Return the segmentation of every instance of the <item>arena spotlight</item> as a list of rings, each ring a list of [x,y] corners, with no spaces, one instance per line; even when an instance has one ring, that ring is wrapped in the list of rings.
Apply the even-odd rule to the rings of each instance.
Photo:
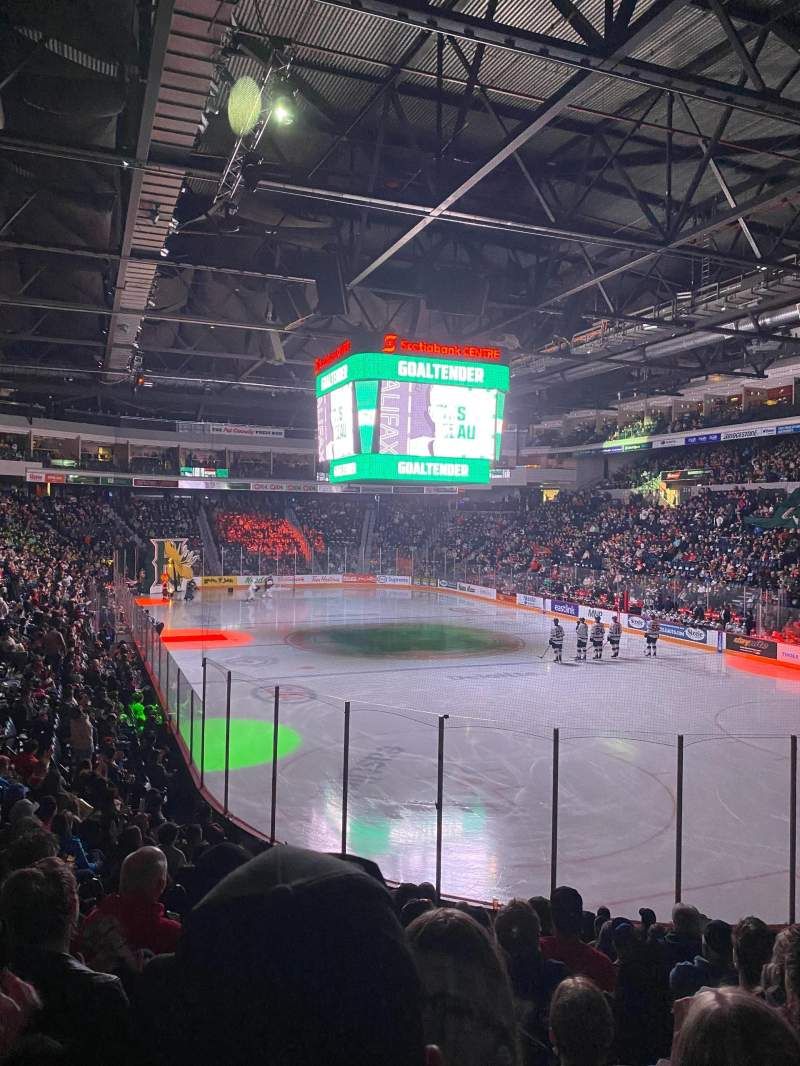
[[[277,125],[286,126],[293,124],[295,116],[291,98],[282,95],[275,98],[272,109],[271,116],[273,120]]]
[[[257,82],[251,76],[241,76],[231,87],[228,99],[227,111],[229,124],[233,132],[239,137],[243,137],[254,129],[260,118],[262,110],[262,99],[261,90]]]

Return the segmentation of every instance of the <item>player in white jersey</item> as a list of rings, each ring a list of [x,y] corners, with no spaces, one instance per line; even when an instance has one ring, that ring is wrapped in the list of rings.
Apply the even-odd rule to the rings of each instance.
[[[616,659],[619,655],[619,649],[621,638],[622,628],[617,616],[615,615],[612,619],[609,629],[608,636],[608,642],[611,647],[611,655],[612,659]]]
[[[581,618],[577,621],[576,628],[577,652],[575,659],[577,661],[586,661],[586,652],[589,635],[588,627],[585,620]]]
[[[591,627],[590,637],[593,648],[593,660],[602,660],[604,636],[604,626],[600,620],[596,620]]]
[[[558,619],[554,619],[551,629],[549,643],[554,652],[556,662],[562,662],[562,654],[564,638],[564,631]]]
[[[654,615],[649,620],[645,636],[646,638],[646,648],[645,652],[648,657],[657,657],[657,642],[660,635],[660,624],[658,620]]]

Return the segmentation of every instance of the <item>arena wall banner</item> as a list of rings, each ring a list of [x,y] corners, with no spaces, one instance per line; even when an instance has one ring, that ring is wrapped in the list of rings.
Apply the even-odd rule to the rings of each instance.
[[[795,644],[779,643],[777,646],[777,660],[782,663],[800,668],[800,645]]]
[[[566,601],[550,599],[550,611],[560,614],[571,616],[577,618],[580,614],[580,608],[578,604]]]
[[[442,579],[438,579],[438,587],[447,589],[452,590],[457,590],[459,586],[457,583]]]
[[[716,638],[714,632],[699,626],[690,626],[672,623],[660,622],[660,635],[696,645],[716,645]],[[627,627],[644,633],[647,628],[647,620],[640,615],[627,615]]]
[[[206,588],[217,587],[234,588],[238,586],[240,579],[238,575],[203,575],[199,580],[198,584],[202,587]]]
[[[376,582],[379,585],[409,586],[413,583],[411,576],[392,574],[384,574],[382,575],[377,575]]]
[[[660,629],[662,635],[671,637],[699,644],[705,644],[709,643],[710,631],[700,626],[686,626],[678,624],[668,623],[661,622]]]
[[[465,592],[483,598],[494,600],[498,597],[496,589],[477,585],[470,584],[465,582],[458,582],[457,587],[458,591]]]
[[[341,579],[343,583],[352,584],[366,584],[373,585],[376,583],[376,579],[375,575],[363,573],[346,572],[341,575]]]
[[[764,638],[757,638],[731,633],[726,633],[726,650],[743,653],[761,658],[777,660],[778,656],[778,646],[776,641]]]
[[[516,593],[516,601],[517,605],[531,607],[541,610],[545,610],[545,599],[540,596]]]
[[[627,623],[627,617],[625,613],[620,611],[595,607],[581,604],[579,607],[579,618],[595,620],[599,616],[601,622],[605,625],[610,625],[615,616],[624,627]]]
[[[289,577],[289,584],[312,585],[334,585],[343,583],[343,576],[340,572],[339,574],[303,574],[293,575]]]

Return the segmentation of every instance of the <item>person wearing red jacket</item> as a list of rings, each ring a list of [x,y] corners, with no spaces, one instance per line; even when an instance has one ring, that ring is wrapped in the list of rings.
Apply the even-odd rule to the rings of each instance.
[[[121,864],[119,893],[107,896],[87,917],[82,936],[90,953],[92,944],[110,919],[118,928],[128,948],[133,952],[149,951],[156,955],[170,953],[175,950],[181,931],[181,923],[166,917],[163,905],[159,901],[167,883],[167,862],[164,853],[157,847],[145,846],[129,854]]]

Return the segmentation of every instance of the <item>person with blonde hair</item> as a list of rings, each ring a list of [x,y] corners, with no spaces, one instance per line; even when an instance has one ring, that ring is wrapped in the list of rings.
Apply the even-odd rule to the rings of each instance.
[[[671,1066],[798,1066],[800,1062],[800,1039],[780,1012],[770,1007],[757,997],[739,988],[726,987],[704,990],[695,995],[674,1044],[670,1061]]]

